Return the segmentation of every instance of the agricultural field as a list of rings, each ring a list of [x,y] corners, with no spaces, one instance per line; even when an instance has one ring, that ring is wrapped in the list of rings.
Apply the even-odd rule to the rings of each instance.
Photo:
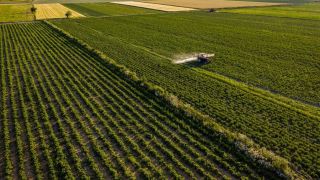
[[[227,12],[244,14],[259,15],[269,16],[282,17],[294,18],[307,19],[320,20],[320,3],[307,3],[307,4],[291,6],[275,7],[252,8],[235,9],[225,10],[222,12]]]
[[[24,4],[22,5],[10,5],[8,4],[4,5],[0,4],[0,22],[7,22],[24,21],[28,21],[33,20],[33,15],[30,11],[31,5]]]
[[[228,8],[245,7],[249,7],[251,6],[256,7],[261,6],[265,6],[284,5],[281,3],[273,3],[265,2],[241,1],[221,0],[172,0],[147,0],[149,1],[144,1],[146,2],[158,4],[168,5],[182,7],[201,9],[218,8],[218,9],[223,8]]]
[[[3,4],[14,4],[23,3],[27,3],[31,1],[29,0],[0,0],[0,5]]]
[[[118,2],[112,2],[112,3],[125,5],[137,7],[151,9],[163,11],[168,12],[188,11],[191,11],[196,9],[182,7],[167,5],[158,4],[152,3],[143,2],[129,1],[120,1]]]
[[[62,3],[60,4],[69,3],[97,3],[110,2],[114,0],[34,0],[35,3],[40,4],[56,3]]]
[[[36,19],[40,20],[43,19],[49,19],[62,18],[66,18],[66,12],[70,11],[72,13],[71,18],[75,18],[84,17],[83,15],[64,6],[58,3],[53,3],[49,4],[36,4],[35,7],[37,8],[36,15]]]
[[[31,3],[27,0],[0,0],[0,179],[227,179],[320,179],[320,3],[307,0],[117,0],[35,0]],[[33,3],[37,9],[35,15],[30,12]],[[68,11],[72,13],[69,20],[65,18]]]
[[[71,21],[55,21],[54,24],[102,51],[117,62],[126,66],[142,77],[168,90],[198,109],[214,118],[220,123],[233,130],[247,135],[263,146],[286,158],[300,168],[306,171],[314,178],[320,178],[320,145],[319,141],[320,135],[320,87],[319,70],[320,56],[320,25],[319,21],[246,15],[228,13],[184,12],[186,13],[162,14],[130,17],[90,18]],[[209,64],[177,65],[172,63],[176,55],[187,54],[196,52],[214,53],[216,55]]]
[[[296,4],[301,4],[313,2],[317,2],[317,0],[243,0],[245,1],[260,2],[268,2],[277,3],[281,3]]]
[[[131,80],[107,61],[48,24],[41,22],[29,23],[0,25],[1,95],[1,106],[0,145],[0,179],[8,178],[19,179],[86,179],[90,177],[94,179],[124,179],[153,177],[157,179],[167,178],[182,179],[217,178],[222,179],[246,177],[251,179],[266,178],[280,178],[276,172],[260,167],[261,162],[252,162],[233,144],[221,135],[221,131],[217,132],[210,128],[203,126],[193,119],[175,110],[151,92],[144,88],[136,81]]]
[[[159,13],[159,11],[142,8],[135,7],[123,5],[108,3],[81,3],[77,4],[73,3],[75,4],[65,4],[63,5],[78,12],[86,16],[106,16],[125,15],[148,14],[151,13]]]
[[[111,2],[116,1],[114,0],[34,0],[33,2],[37,3],[38,4],[56,3],[64,3],[62,4],[67,3],[98,3]],[[115,0],[117,1],[125,1],[127,0]],[[136,0],[132,0],[134,1]]]

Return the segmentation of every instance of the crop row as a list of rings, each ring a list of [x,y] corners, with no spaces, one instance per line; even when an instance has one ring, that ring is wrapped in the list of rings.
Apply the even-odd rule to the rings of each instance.
[[[233,146],[210,130],[201,128],[192,120],[180,114],[175,113],[160,100],[131,81],[123,78],[117,72],[113,72],[103,60],[92,56],[90,52],[69,40],[44,23],[0,25],[1,43],[1,134],[0,138],[4,141],[0,153],[4,155],[4,160],[0,164],[0,178],[13,179],[17,178],[24,179],[32,178],[43,179],[87,179],[91,178],[100,179],[110,178],[114,179],[125,178],[132,179],[153,177],[163,179],[170,177],[180,179],[187,177],[195,179],[202,177],[211,179],[220,178],[225,179],[246,176],[252,178],[257,178],[268,175],[255,164],[247,160],[245,155],[234,150]]]
[[[202,12],[192,13],[162,14],[134,17],[90,18],[79,20],[53,22],[54,24],[103,52],[120,64],[124,65],[137,74],[175,94],[181,99],[214,118],[219,122],[233,130],[247,135],[260,145],[264,146],[289,160],[315,177],[319,177],[319,145],[318,141],[320,128],[317,118],[258,96],[233,85],[194,70],[194,68],[219,74],[236,81],[264,88],[277,95],[282,95],[298,100],[302,104],[308,101],[313,107],[311,111],[316,110],[315,114],[319,113],[318,102],[318,94],[317,61],[319,54],[317,47],[319,40],[319,25],[312,21],[308,21],[239,15],[221,14],[210,14]],[[203,66],[194,67],[172,64],[171,58],[180,53],[189,53],[191,52],[214,52],[216,56],[211,63]],[[308,50],[299,48],[303,44]],[[267,29],[269,33],[262,33]],[[305,76],[300,72],[306,72]],[[282,33],[283,37],[277,35]]]

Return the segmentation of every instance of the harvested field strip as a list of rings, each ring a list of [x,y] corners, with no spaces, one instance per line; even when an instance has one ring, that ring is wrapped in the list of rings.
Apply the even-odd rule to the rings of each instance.
[[[167,5],[183,7],[200,9],[219,8],[225,8],[244,7],[248,7],[252,6],[254,7],[263,6],[267,6],[284,5],[284,3],[276,3],[260,2],[240,1],[219,0],[170,0],[149,0],[144,2]]]
[[[169,12],[184,11],[191,11],[196,9],[190,8],[177,7],[175,6],[164,5],[149,3],[142,2],[128,1],[118,1],[116,2],[112,2],[112,3],[125,5],[139,7],[150,9],[165,11]]]
[[[37,8],[36,17],[38,19],[47,19],[62,18],[66,18],[65,13],[71,10],[72,14],[71,18],[84,17],[83,15],[64,6],[60,4],[56,3],[54,4],[36,4],[35,7]]]
[[[243,176],[254,178],[265,176],[275,175],[256,168],[257,164],[247,161],[245,155],[235,150],[233,145],[211,130],[201,127],[193,120],[181,114],[176,113],[155,96],[111,69],[105,61],[97,57],[93,57],[90,52],[71,41],[48,25],[40,22],[36,23],[0,25],[1,43],[1,113],[0,138],[4,143],[0,145],[0,153],[4,159],[0,163],[0,179],[6,177],[31,179],[36,175],[39,179],[78,178],[86,179],[90,177],[96,179],[156,177],[154,178],[191,178],[198,179],[203,177],[210,178],[239,178]]]

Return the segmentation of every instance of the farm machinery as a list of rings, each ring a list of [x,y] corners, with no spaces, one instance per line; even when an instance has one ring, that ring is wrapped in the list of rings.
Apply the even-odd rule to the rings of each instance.
[[[199,53],[191,57],[184,59],[173,62],[176,64],[181,64],[193,62],[198,62],[202,64],[209,63],[210,61],[210,57],[214,57],[214,54]]]

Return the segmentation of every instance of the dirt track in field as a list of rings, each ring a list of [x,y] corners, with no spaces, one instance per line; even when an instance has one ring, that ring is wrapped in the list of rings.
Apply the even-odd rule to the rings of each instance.
[[[200,9],[217,8],[223,8],[242,7],[246,7],[255,6],[253,7],[260,6],[270,6],[279,5],[283,5],[286,3],[275,3],[259,2],[239,1],[218,0],[217,0],[147,0],[144,2],[159,4],[167,5],[184,7]]]
[[[120,1],[118,2],[113,2],[111,3],[126,5],[132,6],[145,8],[157,10],[170,12],[181,11],[187,11],[196,10],[192,8],[179,7],[167,5],[156,4],[143,2],[127,1]]]
[[[82,17],[84,17],[85,16],[81,14],[66,7],[58,3],[53,3],[55,4],[36,4],[35,6],[37,9],[36,18],[39,19],[50,19],[59,18],[63,18],[67,17],[65,15],[67,11],[71,11],[72,13],[72,14],[71,18]]]

